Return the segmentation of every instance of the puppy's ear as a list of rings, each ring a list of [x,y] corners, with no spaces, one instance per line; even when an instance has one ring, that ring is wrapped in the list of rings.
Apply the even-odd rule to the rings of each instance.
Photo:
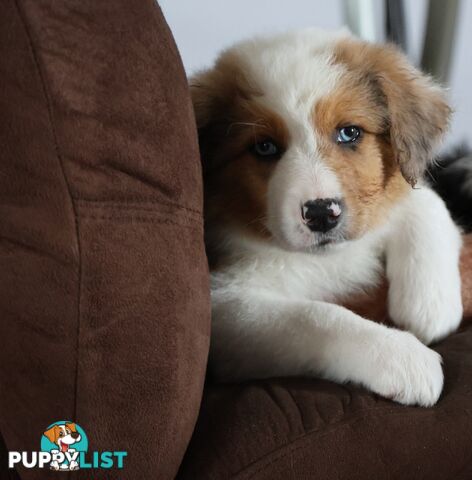
[[[201,159],[204,177],[211,168],[214,162],[212,158],[212,151],[217,139],[223,138],[225,125],[224,119],[229,113],[229,107],[233,93],[230,85],[227,80],[216,67],[212,69],[200,72],[190,78],[189,84],[196,122]]]
[[[387,123],[389,140],[404,178],[413,186],[423,174],[426,168],[433,159],[434,153],[448,127],[451,110],[445,98],[444,91],[429,77],[412,66],[404,55],[392,45],[385,46],[375,45],[350,40],[340,47],[341,57],[348,66],[352,64],[377,85],[386,102],[388,114]],[[353,48],[353,43],[358,45]]]
[[[66,423],[66,427],[68,427],[72,432],[76,432],[77,431],[76,428],[76,424],[74,423]]]
[[[246,69],[238,55],[233,50],[229,50],[222,53],[212,68],[198,72],[189,79],[190,92],[195,112],[197,122],[197,126],[199,130],[203,128],[219,118],[228,114],[228,106],[234,103],[237,98],[248,96],[251,89],[244,73]]]
[[[213,68],[199,72],[189,79],[190,92],[195,114],[202,157],[206,157],[207,150],[211,149],[213,143],[216,139],[224,137],[227,133],[228,125],[232,122],[234,113],[234,105],[243,103],[256,92],[250,85],[244,73],[246,69],[237,54],[232,51],[226,51],[220,56]]]
[[[219,108],[222,101],[222,96],[219,91],[218,84],[218,76],[214,70],[205,70],[196,74],[189,79],[189,86],[198,130],[200,131],[209,124]]]
[[[58,432],[59,428],[56,424],[52,427],[43,433],[52,443],[56,443],[58,438]]]
[[[433,82],[431,78],[420,72],[410,65],[405,57],[393,47],[383,49],[382,68],[378,75],[379,81],[386,96],[387,100],[390,119],[390,140],[403,175],[410,184],[414,185],[423,174],[428,165],[433,159],[435,151],[448,127],[451,110],[445,98],[443,90]]]

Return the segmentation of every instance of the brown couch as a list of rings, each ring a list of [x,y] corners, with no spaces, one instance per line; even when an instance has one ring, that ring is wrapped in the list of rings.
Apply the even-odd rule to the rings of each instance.
[[[472,329],[466,326],[436,347],[445,359],[446,387],[437,407],[426,409],[402,407],[351,385],[342,386],[314,379],[278,379],[223,386],[208,381],[201,401],[210,335],[208,272],[203,246],[201,175],[195,128],[183,69],[168,27],[153,0],[0,0],[0,339],[0,478],[44,479],[58,477],[56,472],[20,468],[17,473],[6,468],[6,450],[36,451],[47,425],[62,418],[75,421],[87,431],[91,450],[128,450],[124,470],[83,470],[62,475],[69,478],[153,480],[178,479],[471,479],[472,473]],[[464,255],[464,272],[472,272],[472,242]],[[365,298],[358,307],[373,312]],[[472,282],[464,286],[464,297],[472,292]]]

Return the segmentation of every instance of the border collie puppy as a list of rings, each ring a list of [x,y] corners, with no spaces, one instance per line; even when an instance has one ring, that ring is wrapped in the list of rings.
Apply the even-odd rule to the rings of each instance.
[[[392,46],[380,46],[359,41],[345,31],[333,33],[312,29],[242,42],[222,53],[213,68],[197,74],[190,82],[204,167],[206,240],[212,273],[212,324],[211,367],[218,379],[228,381],[279,376],[319,376],[339,382],[354,381],[381,395],[404,404],[434,405],[444,385],[440,356],[427,346],[458,327],[462,314],[459,260],[461,237],[442,200],[421,179],[448,124],[450,111],[441,89],[407,62],[406,58]],[[341,306],[360,293],[379,285],[386,276],[389,282],[388,303],[389,317],[400,329],[391,328],[362,317]]]

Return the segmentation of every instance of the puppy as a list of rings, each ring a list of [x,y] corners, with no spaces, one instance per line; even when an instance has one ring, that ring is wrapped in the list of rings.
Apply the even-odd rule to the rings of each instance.
[[[450,111],[441,89],[411,65],[395,47],[364,43],[344,31],[332,33],[314,29],[245,41],[222,53],[213,68],[195,75],[190,82],[204,167],[206,240],[212,274],[212,319],[211,368],[218,379],[226,381],[292,375],[319,376],[339,382],[354,381],[381,395],[404,404],[433,405],[439,398],[443,384],[441,357],[425,345],[442,338],[458,327],[462,314],[459,260],[461,237],[442,200],[421,179],[448,124]],[[390,328],[361,317],[340,305],[382,282],[385,275],[389,281],[388,304],[389,317],[400,329]]]
[[[70,446],[80,441],[82,436],[77,431],[75,423],[66,423],[62,425],[55,425],[43,433],[51,442],[56,444],[59,448],[58,450],[52,450],[52,453],[65,452],[75,453],[75,449],[70,448]],[[51,462],[50,467],[53,470],[79,470],[78,462],[74,460],[71,461],[69,465],[64,463],[60,465],[58,461],[55,460]]]

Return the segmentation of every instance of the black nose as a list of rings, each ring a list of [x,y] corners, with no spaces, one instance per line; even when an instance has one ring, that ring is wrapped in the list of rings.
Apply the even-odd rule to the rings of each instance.
[[[77,439],[79,435],[79,433],[77,432],[71,432],[71,436],[73,439]]]
[[[341,202],[336,199],[329,198],[327,199],[319,199],[306,202],[302,207],[302,217],[308,227],[311,231],[324,233],[332,229],[337,226],[342,215],[342,209]]]

